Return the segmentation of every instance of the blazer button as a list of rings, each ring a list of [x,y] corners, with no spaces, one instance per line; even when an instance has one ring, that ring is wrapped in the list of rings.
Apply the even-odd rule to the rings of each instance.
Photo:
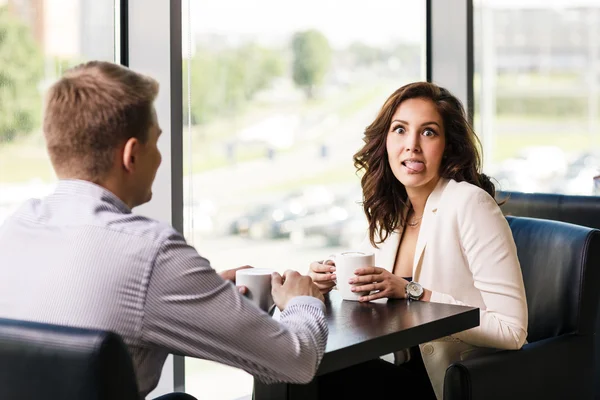
[[[428,356],[432,355],[434,352],[434,346],[430,344],[425,344],[423,347],[423,353]]]

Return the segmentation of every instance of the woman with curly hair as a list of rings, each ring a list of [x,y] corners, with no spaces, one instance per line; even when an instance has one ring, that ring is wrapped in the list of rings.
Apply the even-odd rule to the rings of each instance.
[[[360,251],[375,253],[376,266],[358,269],[350,280],[357,292],[369,292],[359,300],[368,301],[380,298],[397,298],[472,306],[480,308],[480,325],[475,328],[420,345],[413,360],[392,371],[390,363],[382,374],[397,381],[408,373],[406,367],[417,362],[425,367],[432,387],[413,388],[414,394],[442,399],[445,370],[451,363],[490,349],[520,349],[526,340],[528,315],[523,279],[511,231],[495,200],[495,188],[489,178],[481,172],[479,142],[467,118],[461,102],[447,90],[431,83],[417,82],[401,87],[388,98],[373,123],[366,129],[363,147],[354,156],[354,164],[362,175],[363,205],[368,223],[368,233]],[[324,294],[335,286],[335,266],[314,261],[310,267],[310,275]],[[381,359],[369,363],[370,369],[381,367]]]

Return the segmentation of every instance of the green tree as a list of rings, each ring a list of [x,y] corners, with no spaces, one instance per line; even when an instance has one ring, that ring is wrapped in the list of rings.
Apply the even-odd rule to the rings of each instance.
[[[327,38],[320,32],[315,29],[296,33],[292,39],[293,61],[293,79],[297,86],[301,87],[305,92],[308,98],[313,98],[315,89],[322,84],[331,63],[332,51]]]
[[[360,42],[354,42],[348,47],[347,52],[351,55],[352,59],[354,65],[359,66],[363,66],[368,67],[384,59],[383,52],[378,48],[372,47],[364,43]]]
[[[39,126],[41,113],[41,95],[39,86],[43,76],[43,54],[36,44],[28,27],[11,14],[6,6],[1,6],[0,11],[0,143],[11,141],[18,133],[30,133],[35,127]]]
[[[246,100],[251,99],[257,92],[268,87],[274,78],[282,76],[285,69],[283,59],[279,53],[272,49],[267,49],[252,43],[250,43],[240,48],[236,53],[236,64],[244,66],[243,71],[244,91]]]
[[[283,74],[283,61],[280,53],[272,49],[263,48],[255,44],[248,44],[237,48],[229,49],[210,50],[202,48],[198,48],[190,63],[191,81],[189,87],[187,82],[187,74],[184,74],[184,88],[190,87],[191,107],[191,118],[193,124],[202,124],[210,121],[217,117],[240,111],[260,91],[267,88],[273,79]],[[187,120],[187,98],[184,102],[185,108],[184,116]],[[183,69],[187,71],[187,60]]]

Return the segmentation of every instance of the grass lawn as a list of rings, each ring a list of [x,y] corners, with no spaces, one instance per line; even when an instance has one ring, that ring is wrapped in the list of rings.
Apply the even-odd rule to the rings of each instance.
[[[292,113],[308,116],[313,115],[321,116],[326,115],[336,115],[343,118],[360,111],[374,103],[382,101],[389,92],[389,85],[381,83],[377,85],[369,85],[354,87],[347,91],[342,91],[326,98],[309,100],[296,104],[271,105],[267,108],[259,104],[233,119],[224,119],[205,126],[196,126],[191,129],[192,141],[192,149],[191,153],[192,161],[191,166],[193,173],[197,173],[226,166],[229,164],[225,151],[225,141],[234,140],[236,132],[270,115]],[[236,148],[235,158],[237,163],[265,157],[267,147],[259,145],[241,145]],[[190,169],[188,138],[184,138],[184,174],[188,173]],[[294,149],[277,150],[278,155],[282,155]],[[190,134],[184,127],[184,137]]]
[[[22,138],[13,143],[0,145],[0,183],[13,183],[40,180],[46,182],[55,179],[43,142],[34,138]],[[568,153],[600,148],[600,135],[593,137],[586,133],[563,133],[531,134],[524,133],[499,134],[494,140],[492,161],[497,162],[517,155],[520,150],[528,146],[549,145],[558,146]],[[225,152],[214,149],[202,152],[199,144],[191,154],[193,171],[196,173],[228,165]],[[355,179],[353,168],[350,164],[339,166],[314,178],[321,183],[336,182]],[[263,157],[265,156],[265,149],[257,146],[237,146],[236,157],[238,163]],[[305,180],[291,181],[284,186],[294,187],[311,183]],[[189,156],[184,154],[184,170],[186,174],[189,170]],[[285,152],[278,152],[278,157],[285,156]],[[284,188],[279,186],[276,190]]]
[[[261,192],[266,193],[289,192],[300,187],[315,185],[323,185],[345,183],[359,182],[360,178],[356,173],[354,168],[350,163],[347,165],[338,165],[326,170],[321,171],[317,174],[299,179],[291,179],[282,184],[272,185],[261,188]]]
[[[55,179],[54,171],[52,169],[44,144],[41,133],[34,133],[27,137],[19,138],[14,142],[9,144],[0,144],[0,184],[5,183],[9,183],[24,182],[38,179],[45,182]]]
[[[189,153],[188,132],[184,129],[184,174],[188,174],[191,167],[194,174],[229,165],[225,150],[226,138],[233,139],[236,132],[270,115],[281,113],[300,113],[304,115],[335,115],[342,118],[372,107],[388,94],[389,85],[365,85],[331,95],[328,99],[304,101],[298,104],[269,105],[259,104],[234,119],[223,119],[202,127],[192,127],[192,151]],[[593,137],[583,131],[582,121],[547,118],[526,118],[522,116],[507,116],[496,119],[498,133],[494,139],[491,161],[496,162],[518,155],[519,150],[529,146],[550,145],[558,146],[569,153],[591,149],[598,149],[600,145],[600,133]],[[36,180],[47,182],[55,179],[44,145],[42,134],[38,132],[18,139],[9,144],[0,144],[0,183],[15,183]],[[353,165],[337,165],[317,177],[291,181],[272,190],[279,190],[317,182],[322,183],[338,182],[355,179]],[[235,151],[236,163],[262,158],[266,156],[266,149],[264,145],[238,145]],[[547,132],[527,132],[528,127],[547,127]],[[294,151],[294,148],[278,152],[278,157],[285,157],[286,153]],[[510,129],[510,133],[502,133],[502,129]],[[573,126],[572,131],[566,130],[565,126]],[[558,122],[558,129],[553,126],[554,120]],[[303,146],[315,145],[304,141]],[[330,128],[321,129],[325,135]]]
[[[492,160],[496,162],[516,156],[520,150],[526,147],[543,145],[559,147],[567,153],[578,152],[593,149],[597,149],[600,145],[600,135],[593,140],[588,133],[572,133],[566,134],[562,133],[554,134],[535,134],[519,133],[517,134],[498,135],[493,146],[493,155]]]

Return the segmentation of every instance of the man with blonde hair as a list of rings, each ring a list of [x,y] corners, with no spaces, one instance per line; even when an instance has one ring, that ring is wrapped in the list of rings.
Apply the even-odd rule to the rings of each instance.
[[[43,128],[49,155],[59,180],[56,190],[46,198],[29,200],[0,226],[0,317],[107,330],[120,334],[129,348],[136,372],[140,394],[143,398],[156,386],[167,354],[172,353],[212,360],[243,369],[265,382],[310,382],[324,353],[327,336],[323,297],[310,278],[291,271],[272,277],[274,302],[282,311],[280,321],[276,321],[241,296],[233,283],[235,270],[226,271],[220,275],[169,225],[132,213],[133,208],[150,200],[152,183],[162,159],[157,144],[161,132],[153,104],[158,92],[157,81],[112,63],[90,62],[70,70],[50,88],[46,100]],[[168,398],[191,398],[175,394]]]

